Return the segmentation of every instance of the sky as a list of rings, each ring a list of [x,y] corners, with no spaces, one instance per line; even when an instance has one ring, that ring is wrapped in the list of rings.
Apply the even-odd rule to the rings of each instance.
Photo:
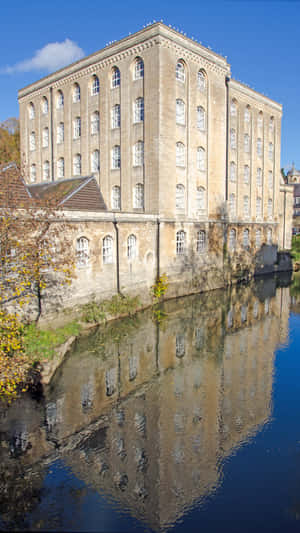
[[[18,90],[65,65],[102,48],[110,41],[118,40],[141,29],[150,22],[161,20],[201,42],[227,58],[231,66],[232,76],[283,105],[281,166],[288,168],[294,161],[296,168],[300,169],[300,0],[254,0],[250,1],[236,0],[152,0],[148,2],[133,0],[115,0],[111,2],[100,0],[53,0],[49,2],[38,0],[15,0],[1,4],[0,34],[0,122],[10,117],[19,115],[17,96]]]

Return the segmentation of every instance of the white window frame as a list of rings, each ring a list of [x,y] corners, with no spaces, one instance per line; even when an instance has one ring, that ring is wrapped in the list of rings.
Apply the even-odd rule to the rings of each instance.
[[[98,135],[100,130],[100,118],[99,111],[94,111],[91,115],[91,135]]]
[[[72,97],[73,103],[77,103],[80,102],[81,97],[81,93],[79,84],[77,82],[73,87],[73,92]]]
[[[232,117],[236,117],[237,115],[237,103],[233,100],[231,100],[230,107],[230,114]]]
[[[272,230],[273,229],[269,228],[267,230],[267,243],[268,245],[272,245]]]
[[[244,149],[245,153],[249,153],[250,151],[250,137],[248,133],[245,133],[244,136]]]
[[[260,248],[261,244],[261,231],[260,229],[256,229],[255,236],[255,244],[256,248]]]
[[[256,217],[257,219],[261,219],[262,217],[262,198],[258,196],[256,199]]]
[[[231,218],[236,216],[236,197],[234,193],[231,193],[229,197],[229,208]]]
[[[121,206],[121,193],[120,186],[115,185],[115,186],[112,187],[112,209],[115,209],[120,210]]]
[[[138,166],[143,166],[144,164],[144,142],[140,140],[133,145],[133,166],[137,167]]]
[[[273,189],[273,172],[274,171],[270,170],[268,172],[268,185],[269,189]]]
[[[36,136],[34,131],[30,133],[29,140],[29,147],[30,151],[35,151],[36,149]]]
[[[206,201],[205,188],[202,186],[198,186],[196,192],[196,202],[197,210],[200,211],[205,211],[206,207]]]
[[[176,99],[176,124],[181,125],[185,125],[185,102],[181,99]]]
[[[178,210],[183,211],[185,208],[185,188],[183,184],[177,184],[176,187],[175,206],[176,210]]]
[[[87,267],[89,263],[90,257],[89,245],[89,241],[86,237],[82,236],[76,240],[76,266],[79,268]]]
[[[73,172],[74,176],[81,175],[81,154],[77,153],[79,154],[75,154],[73,158]]]
[[[236,178],[237,168],[236,163],[233,161],[231,161],[230,164],[230,181],[234,183],[236,182]]]
[[[30,167],[30,180],[33,184],[36,180],[36,165],[34,164],[33,163]]]
[[[64,143],[64,123],[62,122],[60,122],[57,127],[57,144],[61,144]]]
[[[97,149],[91,153],[91,172],[97,173],[100,169],[100,151]]]
[[[236,230],[232,228],[233,229],[230,229],[229,233],[228,246],[230,251],[234,251],[236,248]]]
[[[35,117],[35,107],[33,103],[31,101],[28,107],[28,115],[30,120],[33,120]]]
[[[268,157],[270,161],[273,161],[274,155],[274,146],[272,142],[270,142],[268,148]]]
[[[247,219],[248,218],[250,214],[250,208],[249,197],[250,196],[246,195],[243,197],[243,201],[244,215]]]
[[[207,80],[207,78],[203,70],[199,70],[197,74],[197,85],[198,89],[202,92],[205,92],[206,88]]]
[[[134,188],[133,193],[133,208],[136,209],[143,209],[144,207],[144,185],[141,183],[137,183]]]
[[[201,146],[197,148],[197,169],[200,171],[206,171],[206,154],[205,149]]]
[[[182,83],[185,83],[185,67],[182,61],[178,61],[176,65],[176,80],[177,80]]]
[[[270,197],[268,200],[267,209],[268,207],[268,217],[271,218],[273,217],[273,201]]]
[[[99,94],[100,90],[100,84],[99,79],[97,75],[94,75],[92,79],[91,90],[91,96],[95,96]]]
[[[231,128],[230,131],[230,147],[232,150],[236,150],[237,146],[236,132],[235,128]]]
[[[60,90],[58,90],[56,98],[56,109],[63,109],[64,105],[64,95],[62,91]]]
[[[64,178],[65,173],[64,170],[64,158],[62,157],[57,160],[57,177],[60,179]]]
[[[81,117],[76,117],[73,121],[73,139],[79,139],[81,136]]]
[[[201,106],[197,106],[197,127],[201,132],[205,132],[206,130],[206,114],[205,109]]]
[[[44,127],[42,133],[42,146],[43,148],[47,148],[49,145],[49,129],[48,127]]]
[[[244,184],[249,184],[250,180],[250,169],[249,165],[244,165]]]
[[[258,117],[257,123],[258,129],[262,129],[263,127],[263,115],[264,114],[260,113],[259,112]]]
[[[112,264],[113,262],[113,238],[109,235],[108,235],[103,238],[102,243],[102,256],[103,264]]]
[[[249,246],[249,229],[244,229],[243,234],[243,246],[244,248],[248,248]]]
[[[263,182],[262,175],[262,168],[260,167],[258,167],[257,170],[256,183],[257,187],[261,187],[262,185],[262,180]]]
[[[250,119],[251,117],[250,113],[250,109],[247,107],[246,106],[244,113],[244,122],[246,123],[250,123]]]
[[[44,115],[48,115],[49,109],[48,99],[44,96],[42,99],[41,108],[42,106],[42,114]]]
[[[136,80],[144,78],[144,61],[140,58],[136,58],[135,62],[134,73],[134,79]]]
[[[127,256],[129,260],[135,259],[137,256],[137,240],[135,235],[133,234],[132,234],[128,236],[127,241]]]
[[[120,145],[115,145],[112,149],[112,155],[111,168],[114,169],[120,169],[121,167],[121,156]]]
[[[121,123],[120,104],[116,104],[112,107],[111,112],[111,128],[113,129],[120,128],[121,124]]]
[[[186,250],[186,235],[185,231],[181,230],[180,230],[176,232],[176,255],[184,255]]]
[[[50,164],[48,160],[45,160],[43,164],[43,181],[49,181],[50,177]]]
[[[111,80],[111,88],[115,88],[120,87],[121,81],[120,69],[117,67],[113,67],[112,71]]]
[[[196,249],[198,253],[204,253],[206,250],[206,234],[205,230],[200,230],[197,232],[197,236]]]
[[[261,138],[258,138],[257,141],[257,153],[258,157],[262,157],[263,151],[263,143]]]
[[[186,157],[185,150],[185,145],[181,142],[177,142],[176,145],[176,166],[179,167],[185,167],[185,161]]]
[[[143,97],[139,97],[135,100],[134,105],[134,123],[144,122],[144,99]]]

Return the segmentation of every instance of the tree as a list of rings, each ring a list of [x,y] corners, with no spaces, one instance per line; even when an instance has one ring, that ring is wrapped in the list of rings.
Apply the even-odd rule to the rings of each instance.
[[[73,254],[70,254],[70,234],[72,227],[66,223],[62,211],[57,207],[58,201],[54,194],[40,199],[32,198],[15,164],[0,167],[0,365],[0,397],[2,392],[14,394],[18,383],[23,383],[27,365],[22,342],[23,322],[35,311],[35,321],[41,317],[43,300],[47,291],[48,297],[57,298],[62,286],[70,283],[74,274],[74,263]]]
[[[18,119],[14,118],[9,118],[4,122],[0,124],[0,160],[1,164],[3,164],[11,162],[15,162],[16,164],[20,164],[20,140],[19,123]]]

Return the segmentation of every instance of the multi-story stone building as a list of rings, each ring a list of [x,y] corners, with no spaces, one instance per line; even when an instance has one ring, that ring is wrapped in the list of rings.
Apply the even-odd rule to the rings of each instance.
[[[38,192],[40,183],[69,179],[76,176],[94,176],[101,190],[107,211],[104,220],[98,215],[99,224],[86,230],[97,239],[102,238],[102,268],[109,256],[109,262],[120,261],[117,278],[104,286],[109,294],[114,286],[128,287],[146,279],[151,283],[160,270],[167,272],[172,279],[182,279],[182,271],[206,270],[212,274],[212,281],[204,280],[207,286],[220,286],[224,283],[215,273],[224,271],[224,238],[232,253],[239,250],[249,264],[263,244],[290,248],[292,197],[285,185],[280,183],[280,145],[282,106],[231,78],[230,66],[225,58],[161,23],[156,23],[38,81],[19,92],[21,134],[21,145],[28,183]],[[82,222],[76,245],[78,254],[84,248],[88,257],[92,238],[84,234],[85,228]],[[124,244],[123,249],[117,250],[116,222],[120,223],[120,242]],[[99,263],[95,264],[94,288],[104,283],[99,280]],[[192,286],[200,286],[193,273]],[[275,261],[274,255],[266,261],[272,265]],[[259,258],[260,265],[265,263],[265,258]]]

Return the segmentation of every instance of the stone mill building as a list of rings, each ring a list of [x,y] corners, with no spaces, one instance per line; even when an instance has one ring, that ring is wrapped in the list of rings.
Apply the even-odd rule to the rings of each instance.
[[[20,90],[19,95],[22,151],[28,188],[36,196],[61,184],[62,200],[67,215],[76,225],[72,240],[77,259],[77,278],[68,301],[82,301],[93,295],[109,296],[117,291],[141,293],[152,285],[157,275],[164,272],[169,276],[171,294],[180,294],[224,286],[228,280],[244,274],[278,269],[278,251],[290,248],[292,195],[289,187],[282,183],[280,171],[281,105],[232,78],[229,64],[225,58],[161,23],[155,23]]]

